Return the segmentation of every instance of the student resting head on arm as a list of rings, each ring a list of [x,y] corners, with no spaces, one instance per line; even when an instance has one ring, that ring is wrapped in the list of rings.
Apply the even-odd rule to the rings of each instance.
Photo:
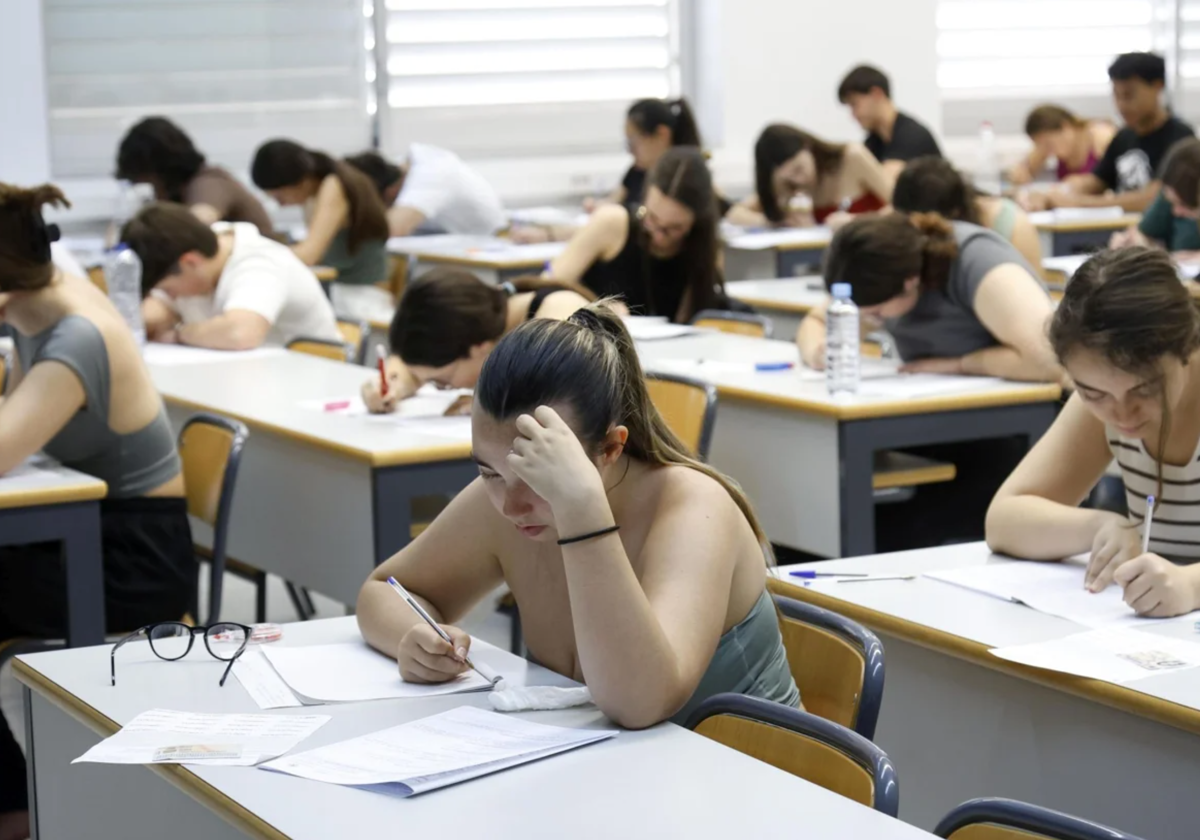
[[[619,725],[640,729],[670,718],[679,723],[702,700],[723,690],[749,694],[793,706],[799,705],[765,578],[769,547],[746,498],[730,480],[690,456],[650,403],[634,346],[620,319],[603,305],[592,305],[564,321],[536,320],[521,325],[498,344],[484,365],[476,391],[477,408],[472,416],[473,452],[481,477],[460,494],[420,537],[373,572],[358,598],[358,621],[367,643],[398,660],[401,676],[414,682],[443,682],[461,674],[470,638],[453,624],[503,581],[517,601],[530,654],[545,666],[587,684],[598,707]],[[455,642],[449,645],[405,608],[385,581],[391,575],[425,603]]]
[[[390,235],[407,237],[424,224],[451,234],[490,235],[506,227],[507,222],[502,201],[492,186],[478,173],[451,151],[430,145],[413,143],[403,164],[392,164],[376,151],[369,151],[347,158],[345,162],[365,173],[373,182],[387,211]]]
[[[143,314],[149,339],[222,350],[248,350],[264,345],[285,346],[298,337],[340,341],[334,312],[316,277],[287,246],[262,236],[252,225],[217,223],[210,227],[189,214],[181,205],[157,203],[146,206],[123,229],[122,238],[142,260]]]
[[[1025,132],[1034,146],[1029,155],[1008,173],[1009,180],[1017,184],[1027,184],[1043,171],[1048,160],[1053,159],[1057,162],[1056,176],[1058,181],[1067,181],[1073,177],[1091,173],[1103,157],[1117,129],[1107,120],[1091,120],[1085,119],[1058,105],[1048,104],[1036,107],[1026,118]]]
[[[1154,245],[1175,254],[1177,260],[1192,261],[1200,257],[1200,158],[1200,139],[1192,137],[1179,141],[1172,147],[1162,165],[1161,174],[1162,188],[1136,227],[1114,233],[1110,240],[1110,247],[1116,248],[1134,245]]]
[[[373,413],[393,412],[400,402],[428,382],[444,389],[474,389],[483,364],[499,340],[521,324],[538,317],[561,321],[589,302],[584,290],[536,277],[522,277],[498,286],[486,283],[467,270],[446,266],[434,268],[407,285],[389,329],[389,340],[393,354],[387,359],[388,395],[381,394],[379,375],[370,376],[363,384],[362,399]],[[452,413],[469,412],[470,399],[452,405]]]
[[[0,402],[0,476],[41,450],[72,468],[107,482],[107,497],[100,502],[100,535],[107,631],[129,632],[151,622],[181,620],[191,604],[197,575],[180,462],[171,426],[132,333],[106,296],[85,278],[65,274],[52,263],[50,248],[58,230],[43,221],[42,206],[67,203],[58,188],[47,184],[27,190],[0,183],[0,322],[12,328],[15,350],[6,396]],[[55,542],[0,547],[0,645],[17,637],[62,638],[67,626],[66,584],[60,548]],[[0,715],[0,834],[22,837],[28,820],[25,763],[4,719]]]
[[[978,193],[972,183],[947,160],[940,157],[923,157],[910,162],[897,179],[892,204],[897,211],[908,213],[934,212],[949,220],[964,221],[991,229],[1013,244],[1030,267],[1041,267],[1042,261],[1039,232],[1014,200]]]
[[[937,214],[893,214],[857,219],[835,234],[826,258],[825,277],[826,285],[847,282],[865,321],[881,321],[894,340],[906,371],[994,376],[1017,380],[1055,382],[1062,376],[1044,333],[1053,307],[1036,273],[1011,244],[993,232],[967,222],[949,222]],[[811,367],[824,367],[825,306],[820,306],[802,320],[797,338],[803,360]]]
[[[264,207],[249,189],[224,169],[207,164],[205,156],[196,149],[190,137],[174,123],[164,117],[149,117],[135,124],[122,139],[118,150],[116,178],[138,184],[148,184],[153,187],[156,200],[186,204],[201,220],[209,224],[218,221],[253,223],[263,235],[272,235],[273,225]]]
[[[324,265],[337,269],[338,277],[331,290],[335,310],[340,314],[358,318],[371,318],[382,309],[390,311],[394,304],[391,294],[375,285],[389,279],[390,267],[387,251],[388,223],[383,204],[373,182],[357,169],[322,152],[307,149],[290,140],[272,140],[260,147],[255,154],[251,170],[253,182],[282,206],[304,206],[308,225],[306,238],[292,247],[306,265]]]
[[[1200,318],[1168,255],[1160,250],[1129,248],[1098,253],[1080,268],[1069,283],[1050,327],[1050,342],[1077,389],[1057,419],[996,494],[987,517],[987,541],[994,550],[1030,560],[1055,560],[1080,553],[1090,554],[1084,583],[1095,592],[1115,583],[1123,588],[1125,601],[1140,614],[1159,617],[1183,614],[1200,606],[1200,513]],[[1128,515],[1078,507],[1115,458],[1126,488]],[[1148,552],[1143,554],[1139,525],[1145,520],[1149,495],[1156,498]]]
[[[696,147],[675,147],[665,152],[649,175],[644,204],[635,210],[618,204],[599,208],[551,263],[546,276],[562,283],[581,285],[599,297],[619,296],[634,314],[666,316],[675,323],[687,323],[699,311],[711,308],[731,308],[718,265],[720,247],[717,212],[711,176],[703,153]]]
[[[925,156],[941,156],[940,148],[929,129],[913,118],[899,111],[892,100],[890,81],[884,71],[869,65],[860,65],[848,72],[839,85],[838,98],[841,104],[849,106],[852,116],[868,134],[864,145],[893,178],[902,170],[907,162]]]
[[[894,179],[863,145],[829,143],[790,125],[774,124],[764,129],[755,145],[755,175],[756,193],[734,207],[725,217],[732,223],[747,225],[779,225],[806,227],[818,223],[837,227],[854,215],[876,212],[891,202]]]

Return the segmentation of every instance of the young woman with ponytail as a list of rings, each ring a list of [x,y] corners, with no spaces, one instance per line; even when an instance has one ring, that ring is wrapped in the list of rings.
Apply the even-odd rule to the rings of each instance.
[[[1055,560],[1081,553],[1090,554],[1083,584],[1096,593],[1115,583],[1122,588],[1125,602],[1140,614],[1157,617],[1180,615],[1200,608],[1200,466],[1200,319],[1169,255],[1159,249],[1132,247],[1096,254],[1075,273],[1054,316],[1049,332],[1054,351],[1074,383],[1075,392],[1051,427],[1000,488],[987,515],[986,539],[994,550],[1030,560]],[[1128,515],[1078,507],[1115,458],[1125,484]],[[1150,494],[1155,500],[1148,552],[1142,551],[1142,533]]]
[[[358,622],[368,644],[397,659],[404,680],[442,683],[461,674],[471,638],[452,624],[503,581],[510,587],[519,606],[530,655],[543,665],[587,684],[599,708],[619,725],[640,729],[667,719],[681,721],[696,704],[715,693],[733,690],[798,707],[799,695],[791,677],[770,597],[765,588],[769,546],[744,495],[729,479],[693,459],[651,406],[633,343],[619,318],[601,303],[579,310],[566,321],[535,320],[521,325],[499,342],[486,361],[477,386],[472,449],[481,477],[460,494],[419,538],[375,570],[358,598]],[[454,641],[449,644],[407,610],[398,609],[386,577],[393,576],[421,600]]]
[[[383,308],[391,309],[395,303],[390,294],[374,285],[386,280],[391,272],[386,247],[389,231],[385,208],[373,182],[359,170],[322,152],[307,149],[291,140],[271,140],[257,150],[251,168],[251,177],[255,184],[283,206],[304,206],[308,228],[306,238],[292,248],[307,265],[325,265],[338,270],[338,278],[332,289],[332,299],[337,313],[365,319]]]
[[[1044,331],[1054,309],[1033,268],[1027,264],[1013,245],[992,231],[966,222],[950,222],[936,214],[892,214],[855,220],[836,233],[830,247],[825,270],[826,285],[849,282],[865,322],[879,321],[893,337],[906,371],[993,376],[1016,380],[1054,382],[1061,376]],[[804,361],[813,368],[824,367],[825,307],[820,307],[802,321],[797,338]]]

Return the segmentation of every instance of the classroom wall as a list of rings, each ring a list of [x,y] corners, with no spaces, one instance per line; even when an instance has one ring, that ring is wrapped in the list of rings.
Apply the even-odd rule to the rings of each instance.
[[[41,31],[39,0],[3,0],[0,29],[0,180],[27,183],[41,182],[49,177],[48,129],[45,114],[45,86],[42,41],[40,37],[33,38],[28,34]]]

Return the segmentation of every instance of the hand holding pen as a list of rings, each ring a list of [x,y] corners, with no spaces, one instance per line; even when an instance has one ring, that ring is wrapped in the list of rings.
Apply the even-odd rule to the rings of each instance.
[[[473,670],[490,683],[496,684],[498,677],[477,667],[468,656],[472,637],[458,627],[438,624],[423,606],[393,577],[388,577],[388,584],[422,620],[414,624],[401,640],[397,654],[401,675],[407,682],[424,683],[442,683],[456,678],[468,669]]]

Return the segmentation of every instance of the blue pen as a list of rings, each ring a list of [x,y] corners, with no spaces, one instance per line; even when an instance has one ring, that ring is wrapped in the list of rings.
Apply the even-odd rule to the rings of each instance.
[[[865,573],[847,573],[819,572],[807,570],[799,570],[788,573],[792,576],[803,579],[815,579],[825,577],[868,577],[869,575]]]
[[[755,372],[773,372],[793,369],[796,363],[790,362],[774,362],[772,363],[759,363],[755,364]]]

